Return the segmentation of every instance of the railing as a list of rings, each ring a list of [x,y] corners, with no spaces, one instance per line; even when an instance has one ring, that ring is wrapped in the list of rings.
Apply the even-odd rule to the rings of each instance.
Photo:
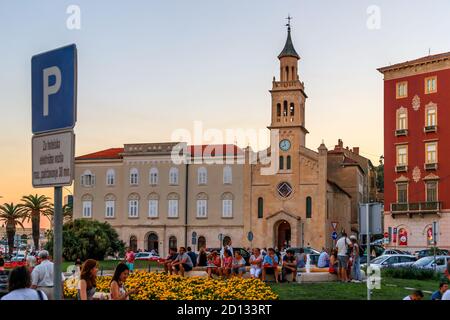
[[[437,168],[438,164],[436,163],[428,163],[424,164],[425,171],[426,170],[437,170]]]
[[[395,133],[396,136],[406,136],[408,134],[408,130],[406,129],[398,129],[400,130],[396,130]]]
[[[433,126],[426,126],[424,127],[424,131],[425,133],[436,132],[437,130],[437,126],[435,125],[431,125]]]
[[[391,212],[394,213],[437,213],[441,208],[441,202],[421,202],[417,203],[392,203],[391,206]]]
[[[406,172],[407,170],[407,166],[405,165],[397,165],[395,169],[396,172]]]

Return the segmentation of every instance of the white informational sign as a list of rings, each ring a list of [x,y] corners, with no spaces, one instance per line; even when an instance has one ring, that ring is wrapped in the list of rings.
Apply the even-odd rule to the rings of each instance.
[[[32,141],[32,177],[33,187],[43,187],[64,186],[68,186],[72,184],[74,171],[74,152],[75,136],[72,131],[33,136]]]

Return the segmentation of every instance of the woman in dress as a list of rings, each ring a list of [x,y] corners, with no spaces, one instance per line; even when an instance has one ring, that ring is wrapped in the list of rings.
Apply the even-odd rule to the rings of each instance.
[[[78,295],[79,300],[93,300],[96,289],[96,280],[98,268],[98,264],[96,260],[92,259],[87,259],[82,266],[79,284]]]
[[[129,275],[129,270],[128,266],[124,263],[119,263],[116,268],[114,274],[110,283],[110,290],[111,300],[129,300],[129,295],[134,294],[137,290],[131,290],[127,292],[124,285]]]

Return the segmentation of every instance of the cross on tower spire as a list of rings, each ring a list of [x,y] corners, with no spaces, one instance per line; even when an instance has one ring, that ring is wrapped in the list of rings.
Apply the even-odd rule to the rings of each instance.
[[[291,30],[291,20],[293,19],[290,15],[289,13],[287,18],[285,18],[289,21],[288,22],[286,25],[288,28],[289,33]]]

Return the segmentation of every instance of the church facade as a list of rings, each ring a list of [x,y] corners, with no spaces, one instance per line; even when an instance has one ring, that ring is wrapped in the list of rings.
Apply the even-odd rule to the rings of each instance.
[[[122,148],[108,149],[76,158],[74,194],[74,218],[92,219],[107,221],[114,226],[123,241],[132,247],[146,250],[157,249],[161,253],[180,245],[190,246],[197,250],[201,247],[217,248],[230,239],[236,247],[290,247],[310,246],[317,249],[333,246],[332,230],[351,232],[352,217],[351,194],[334,180],[330,171],[342,170],[340,166],[329,166],[329,151],[323,143],[315,150],[306,148],[306,130],[305,113],[307,96],[304,83],[300,79],[298,68],[300,57],[293,46],[290,25],[285,46],[278,57],[280,65],[279,80],[273,79],[271,93],[270,147],[263,153],[254,151],[249,147],[242,149],[234,145],[220,145],[213,148],[213,156],[231,160],[233,164],[219,163],[206,164],[201,161],[211,156],[204,146],[183,146],[185,161],[181,164],[175,164],[170,156],[172,150],[178,143],[127,144]]]

